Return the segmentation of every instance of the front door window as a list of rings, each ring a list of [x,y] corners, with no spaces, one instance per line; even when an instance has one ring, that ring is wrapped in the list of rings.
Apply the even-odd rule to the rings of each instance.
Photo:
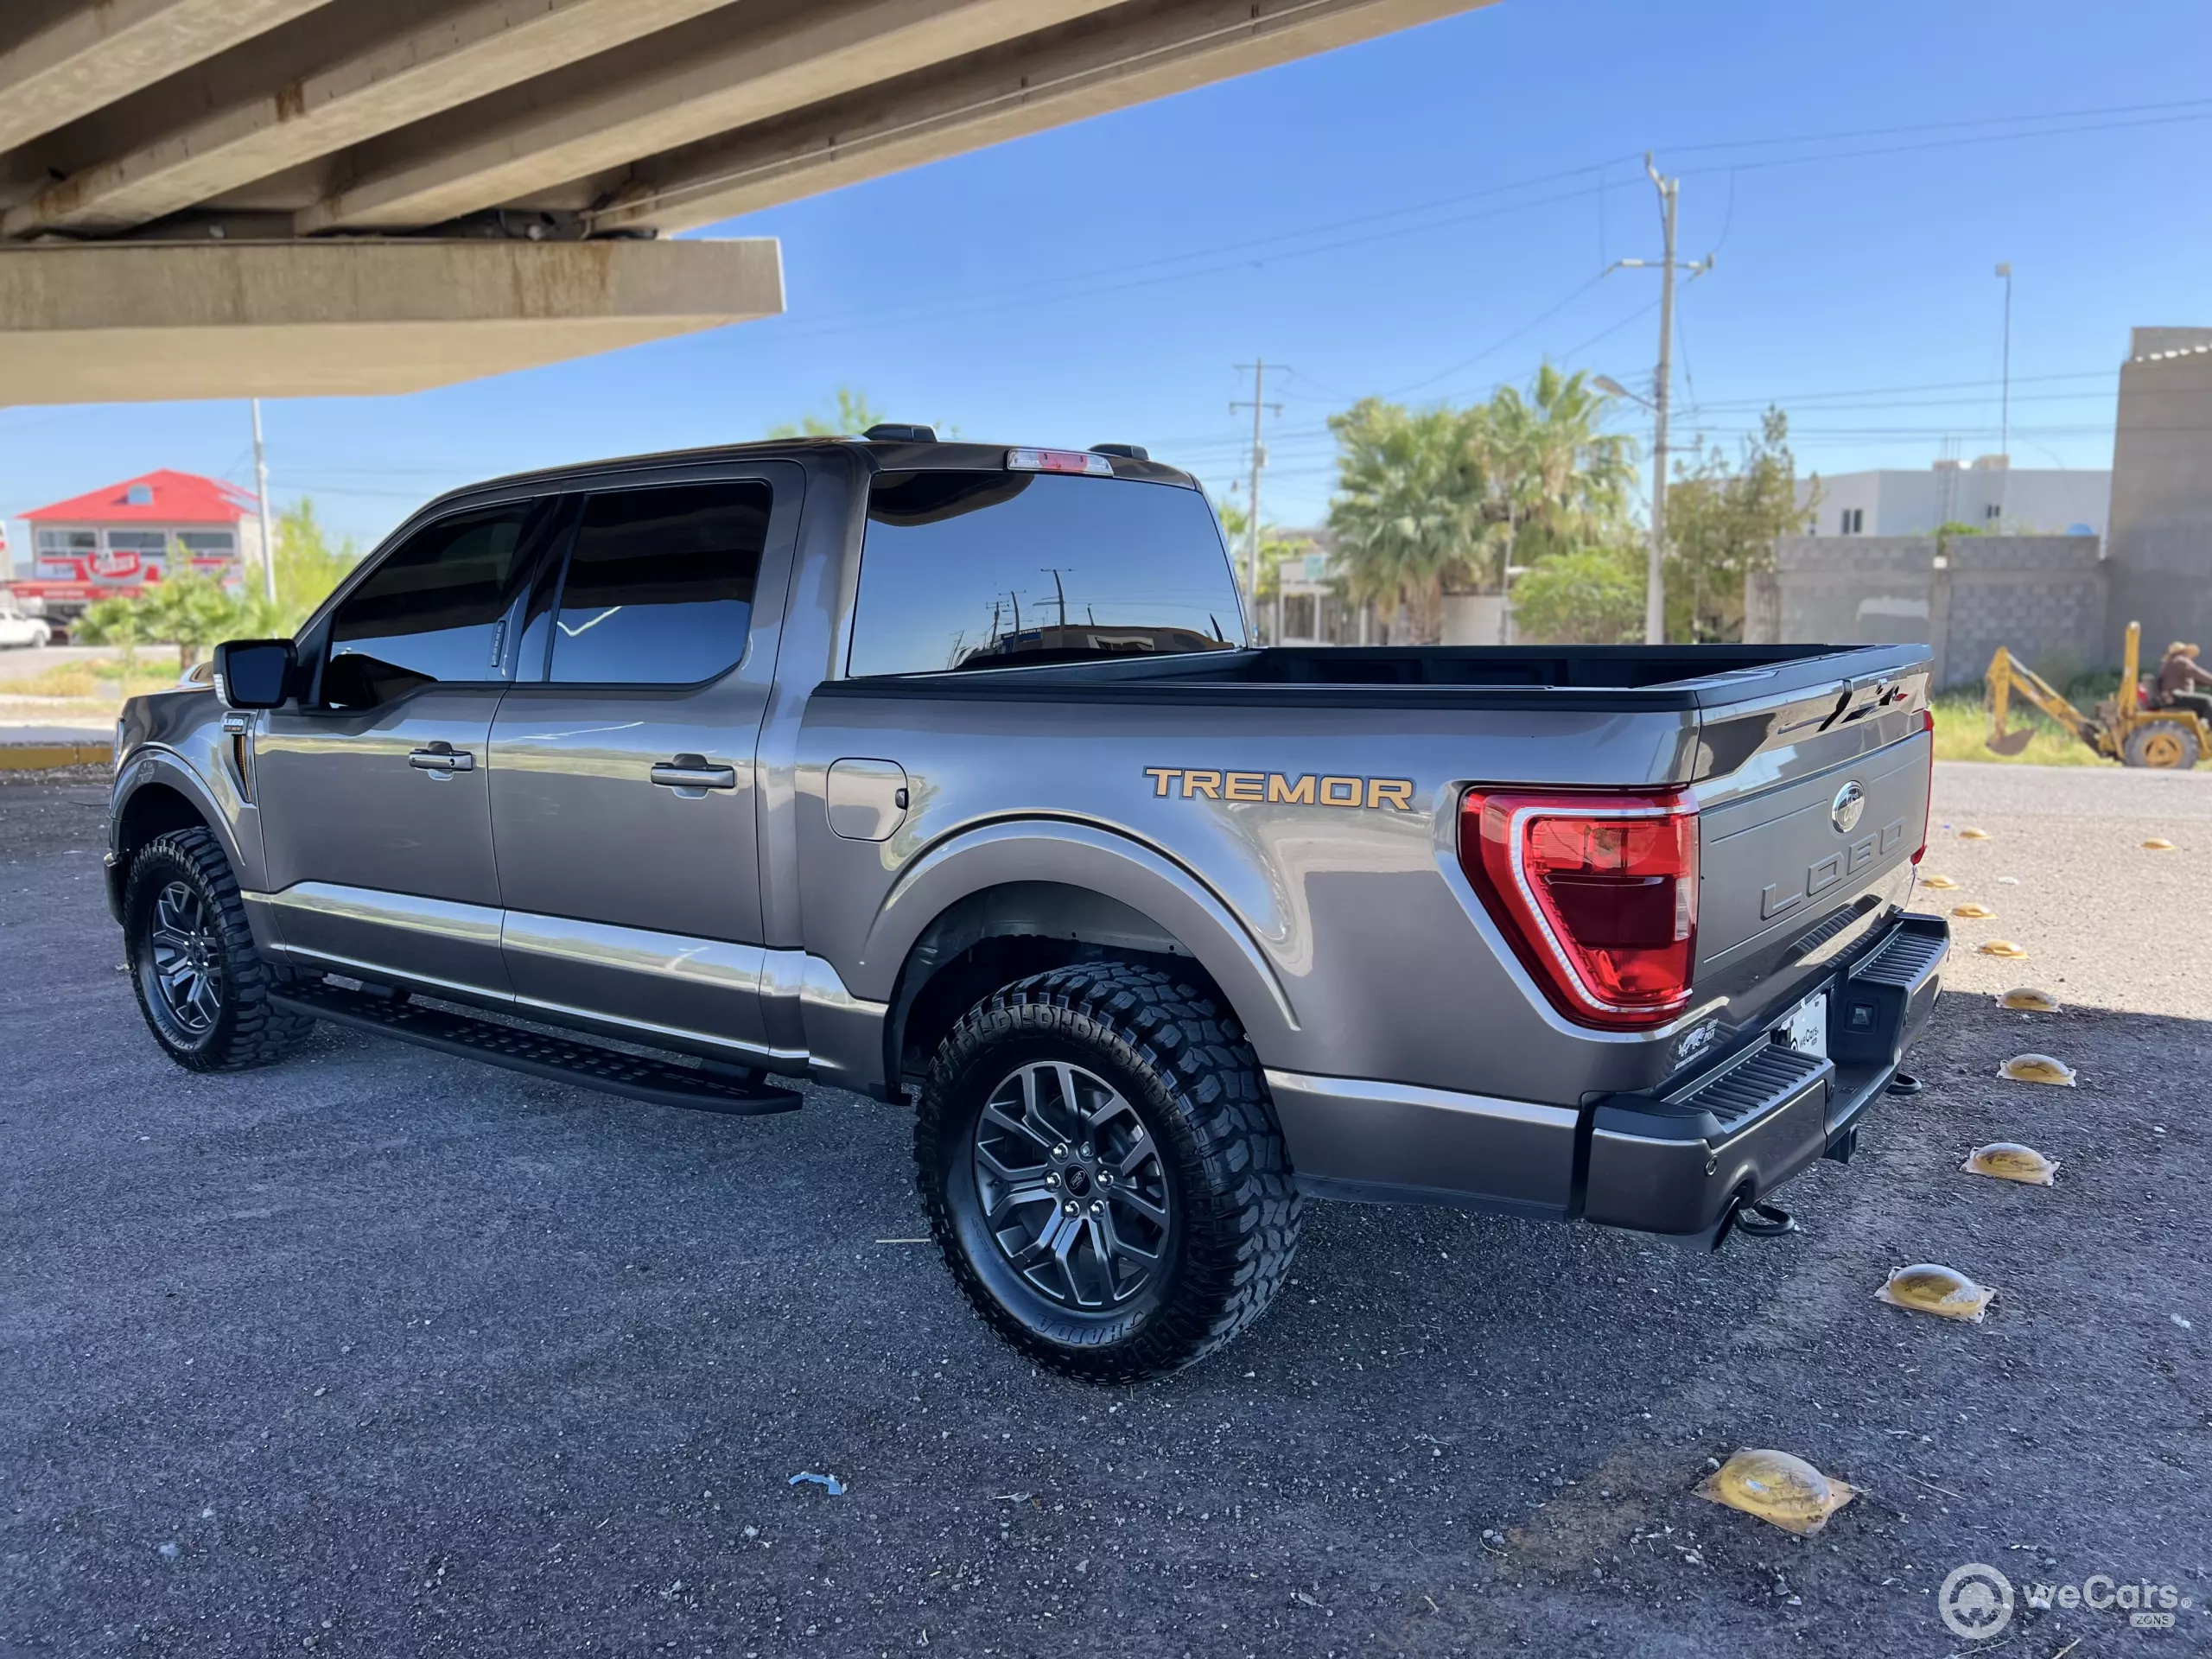
[[[507,649],[512,618],[534,544],[557,508],[553,499],[540,499],[454,515],[428,525],[390,556],[342,601],[330,621],[328,657],[321,687],[321,702],[335,709],[372,709],[431,683],[493,683],[512,678],[513,652]]]

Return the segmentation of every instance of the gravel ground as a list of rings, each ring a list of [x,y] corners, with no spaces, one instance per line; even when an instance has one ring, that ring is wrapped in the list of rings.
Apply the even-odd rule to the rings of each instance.
[[[1035,1375],[965,1313],[920,1231],[900,1111],[823,1090],[798,1115],[750,1121],[646,1107],[340,1033],[276,1071],[202,1080],[168,1067],[140,1028],[98,893],[102,792],[86,784],[0,785],[0,934],[11,1010],[0,1128],[0,1651],[41,1654],[1265,1654],[1950,1655],[1933,1592],[1953,1567],[1983,1560],[2026,1581],[2150,1580],[2190,1599],[2172,1631],[2133,1630],[2120,1612],[2020,1608],[2007,1659],[2204,1651],[2212,1592],[2212,1261],[2202,1208],[2212,1164],[2196,1120],[2212,1043],[2192,968],[2212,887],[2212,777],[1942,768],[1938,814],[1993,841],[1939,840],[1929,861],[1986,903],[2031,956],[2017,965],[1962,955],[1953,983],[1974,992],[2031,978],[2066,995],[2057,1016],[2001,1014],[1983,995],[1949,995],[1915,1062],[1930,1090],[1887,1105],[1852,1166],[1822,1165],[1791,1190],[1803,1234],[1699,1255],[1650,1239],[1442,1212],[1316,1206],[1294,1286],[1268,1320],[1208,1365],[1160,1385],[1109,1393]],[[1709,1459],[1744,1445],[1794,1450],[1863,1493],[1809,1541],[1690,1497]],[[1873,1301],[1891,1267],[1946,1261],[2000,1288],[1986,1325],[1951,1325]],[[2056,1188],[2011,1186],[1958,1172],[1968,1147],[2020,1138],[2064,1160]],[[2074,1090],[2000,1082],[1999,1060],[2031,1047],[2079,1067]],[[801,1470],[837,1475],[845,1494],[787,1481]]]

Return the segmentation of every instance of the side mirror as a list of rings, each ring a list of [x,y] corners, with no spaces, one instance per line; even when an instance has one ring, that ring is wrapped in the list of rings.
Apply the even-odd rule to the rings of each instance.
[[[287,639],[227,641],[216,646],[213,665],[218,691],[227,706],[240,709],[275,709],[285,702],[296,675],[296,651],[293,641]]]

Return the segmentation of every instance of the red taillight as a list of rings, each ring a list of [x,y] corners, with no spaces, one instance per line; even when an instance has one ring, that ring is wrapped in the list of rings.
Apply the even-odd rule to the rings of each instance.
[[[1491,914],[1563,1013],[1584,1024],[1632,1029],[1662,1024],[1683,1010],[1690,1001],[1698,903],[1696,804],[1688,793],[1656,796],[1488,794],[1471,791],[1462,802],[1459,851],[1463,868]]]
[[[1923,730],[1929,741],[1928,765],[1928,783],[1923,801],[1923,823],[1918,848],[1911,856],[1910,862],[1916,867],[1922,861],[1927,850],[1929,825],[1932,816],[1933,777],[1935,717],[1931,708],[1923,708],[1922,714]]]

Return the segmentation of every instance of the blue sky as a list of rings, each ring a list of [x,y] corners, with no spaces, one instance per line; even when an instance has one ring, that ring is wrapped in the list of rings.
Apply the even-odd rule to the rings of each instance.
[[[1552,359],[1643,385],[1656,356],[1656,273],[1602,270],[1610,259],[1657,254],[1658,221],[1641,153],[1682,175],[1681,252],[1719,259],[1680,301],[1676,432],[1734,442],[1770,398],[1791,413],[1802,470],[1907,466],[1996,448],[2002,294],[1995,262],[2014,265],[2012,451],[2018,466],[2107,467],[2116,371],[2131,325],[2212,323],[2211,102],[2212,9],[2201,0],[2133,0],[2121,10],[2031,0],[1874,0],[1808,7],[1755,0],[1508,0],[1426,28],[728,223],[708,233],[782,238],[790,311],[769,321],[404,398],[289,400],[265,405],[274,496],[311,495],[328,521],[368,543],[442,488],[524,466],[753,437],[856,386],[895,418],[950,422],[969,438],[1050,443],[1143,442],[1224,491],[1242,474],[1250,416],[1230,414],[1255,355],[1292,367],[1270,379],[1268,519],[1311,523],[1325,514],[1332,474],[1325,417],[1361,393],[1468,400]],[[24,509],[163,465],[250,480],[245,405],[203,403],[0,410],[0,513]]]

